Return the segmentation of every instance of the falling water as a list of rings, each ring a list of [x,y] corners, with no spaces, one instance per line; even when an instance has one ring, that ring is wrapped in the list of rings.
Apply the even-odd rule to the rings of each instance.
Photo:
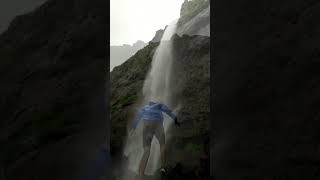
[[[151,69],[146,80],[144,84],[143,91],[144,97],[147,99],[155,99],[163,101],[165,104],[170,102],[169,96],[170,90],[170,86],[171,68],[173,56],[172,55],[172,43],[170,39],[175,32],[176,28],[176,21],[175,21],[167,27],[164,33],[159,46],[156,51],[153,58],[152,65]]]
[[[170,84],[172,63],[173,59],[172,48],[172,42],[168,40],[170,40],[172,36],[176,31],[176,27],[177,19],[167,26],[160,43],[153,57],[151,68],[144,83],[143,89],[144,103],[151,99],[155,99],[160,100],[171,108],[173,108],[174,113],[176,113],[180,106],[172,107],[173,103],[170,97],[170,93],[171,89]],[[138,172],[139,164],[143,154],[142,141],[142,123],[140,123],[136,130],[136,134],[132,137],[128,137],[125,148],[124,154],[129,160],[127,166],[131,171]],[[158,141],[154,137],[152,142],[150,155],[145,173],[145,174],[149,175],[153,175],[155,171],[159,168],[160,162],[160,148]],[[169,127],[173,121],[166,116],[164,116],[164,126],[166,137],[166,143],[171,138],[167,132]]]

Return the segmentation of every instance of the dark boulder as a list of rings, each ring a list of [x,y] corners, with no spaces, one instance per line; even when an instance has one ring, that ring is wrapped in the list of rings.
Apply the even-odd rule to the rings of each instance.
[[[98,158],[102,150],[109,151],[107,115],[108,114],[106,82],[108,77],[107,44],[107,14],[105,13],[106,1],[98,0],[81,0],[77,1],[49,0],[34,11],[25,15],[18,16],[0,37],[0,79],[2,87],[0,91],[1,96],[0,101],[0,167],[0,178],[3,173],[6,180],[14,180],[18,179],[31,180],[37,179],[56,180],[66,179],[71,180],[78,180],[86,178],[89,172],[88,164]],[[106,168],[106,161],[103,166]]]

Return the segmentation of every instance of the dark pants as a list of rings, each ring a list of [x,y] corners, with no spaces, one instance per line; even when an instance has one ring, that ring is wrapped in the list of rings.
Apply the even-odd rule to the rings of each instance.
[[[143,147],[150,147],[154,135],[158,139],[160,146],[165,144],[165,136],[164,129],[163,125],[161,121],[155,121],[157,120],[150,121],[144,120],[143,137]]]
[[[139,172],[139,180],[144,180],[144,172],[149,158],[150,152],[151,143],[154,135],[158,139],[160,146],[161,157],[161,161],[162,167],[165,163],[165,135],[163,125],[161,121],[152,121],[144,120],[143,135],[143,143],[144,153],[140,163]]]

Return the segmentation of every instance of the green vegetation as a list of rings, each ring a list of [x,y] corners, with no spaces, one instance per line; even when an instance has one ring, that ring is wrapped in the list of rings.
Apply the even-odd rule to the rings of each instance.
[[[39,112],[34,112],[29,114],[30,119],[27,123],[23,124],[21,128],[17,129],[15,133],[10,136],[7,141],[1,143],[3,146],[2,153],[5,153],[5,162],[11,162],[13,161],[26,152],[34,150],[43,145],[47,144],[65,137],[73,132],[71,127],[77,123],[77,116],[79,116],[77,112],[69,109],[59,113],[53,111],[49,113],[48,112],[39,114]]]
[[[201,145],[192,143],[189,143],[184,146],[184,150],[189,153],[196,153],[201,151]]]
[[[116,111],[114,110],[120,109],[125,106],[130,105],[135,102],[135,101],[137,98],[137,96],[135,95],[126,95],[128,96],[121,97],[117,102],[112,105],[111,110],[112,111]]]

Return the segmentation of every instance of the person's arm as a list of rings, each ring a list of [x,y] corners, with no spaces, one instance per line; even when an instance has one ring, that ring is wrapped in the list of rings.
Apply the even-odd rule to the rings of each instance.
[[[138,112],[138,113],[135,118],[132,126],[133,129],[137,129],[136,128],[139,123],[142,116],[144,112],[144,109],[140,109]]]
[[[161,104],[161,110],[167,114],[168,115],[174,120],[177,118],[167,106],[163,104]]]
[[[162,104],[161,105],[161,110],[170,116],[174,121],[175,125],[180,126],[180,123],[179,123],[177,118],[176,115],[175,116],[172,112],[166,105]]]

